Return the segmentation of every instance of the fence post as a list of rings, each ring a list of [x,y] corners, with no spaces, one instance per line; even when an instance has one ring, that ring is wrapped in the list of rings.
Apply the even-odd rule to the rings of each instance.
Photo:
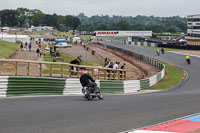
[[[111,80],[111,70],[109,70],[109,80]]]
[[[63,77],[63,64],[61,64],[61,77]]]
[[[50,64],[50,77],[52,77],[52,64]]]
[[[27,71],[27,76],[31,75],[30,74],[29,69],[30,71],[30,62],[28,62]]]
[[[118,80],[120,80],[120,72],[122,71],[119,70],[117,71],[118,75]]]
[[[16,73],[15,71],[15,76],[18,76],[18,62],[16,62],[15,67]]]
[[[104,68],[104,80],[106,80],[106,70]]]
[[[69,78],[71,78],[71,70],[72,66],[69,66]]]
[[[40,69],[40,78],[42,75],[42,63],[39,63]]]

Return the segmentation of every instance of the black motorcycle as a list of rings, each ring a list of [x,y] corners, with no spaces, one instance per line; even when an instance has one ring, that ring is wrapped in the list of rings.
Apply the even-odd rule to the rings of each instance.
[[[84,87],[83,89],[82,87],[82,92],[86,99],[87,97],[88,100],[92,100],[94,98],[98,97],[99,99],[103,99],[104,97],[104,96],[99,87],[96,87],[95,91],[93,88],[89,87]]]
[[[189,64],[191,64],[191,60],[190,59],[186,59],[186,62]]]

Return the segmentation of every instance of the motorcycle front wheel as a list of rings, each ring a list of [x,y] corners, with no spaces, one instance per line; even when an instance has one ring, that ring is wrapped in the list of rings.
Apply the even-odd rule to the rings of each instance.
[[[98,95],[97,95],[99,99],[103,99],[104,97],[103,93],[101,92],[99,92]]]

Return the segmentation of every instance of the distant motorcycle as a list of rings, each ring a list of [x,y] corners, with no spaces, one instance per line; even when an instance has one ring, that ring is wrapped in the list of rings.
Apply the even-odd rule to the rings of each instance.
[[[191,60],[190,59],[186,59],[186,62],[189,64],[191,64]]]
[[[92,100],[94,98],[98,97],[99,99],[103,99],[104,97],[104,96],[99,87],[98,86],[94,92],[93,89],[94,88],[88,87],[84,87],[83,89],[82,87],[82,92],[86,99],[87,97],[88,100]]]

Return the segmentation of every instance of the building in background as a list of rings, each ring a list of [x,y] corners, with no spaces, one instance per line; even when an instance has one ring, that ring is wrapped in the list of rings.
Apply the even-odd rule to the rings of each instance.
[[[188,15],[187,18],[187,23],[188,29],[187,30],[188,36],[193,37],[200,37],[200,14],[196,14],[198,15]]]

